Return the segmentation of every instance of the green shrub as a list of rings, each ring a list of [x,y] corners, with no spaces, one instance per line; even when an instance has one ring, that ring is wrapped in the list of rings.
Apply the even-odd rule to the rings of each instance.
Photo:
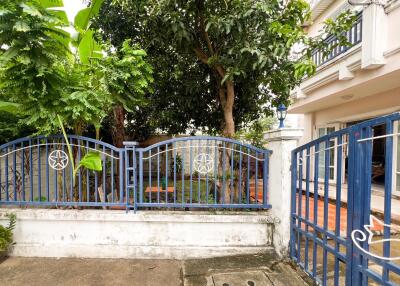
[[[13,244],[13,231],[16,225],[16,215],[14,214],[8,214],[7,217],[9,218],[9,222],[8,226],[4,227],[5,226],[0,225],[0,252],[5,251],[7,251],[10,245]]]

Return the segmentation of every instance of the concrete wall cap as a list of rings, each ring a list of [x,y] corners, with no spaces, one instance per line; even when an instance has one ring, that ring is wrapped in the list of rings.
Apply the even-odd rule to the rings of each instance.
[[[300,139],[303,135],[303,130],[305,129],[299,128],[282,128],[280,129],[273,130],[265,132],[264,133],[264,139],[268,141],[289,140],[296,140]]]

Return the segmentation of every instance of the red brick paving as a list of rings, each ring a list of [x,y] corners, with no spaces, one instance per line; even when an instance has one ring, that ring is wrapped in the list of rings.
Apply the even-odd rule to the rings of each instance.
[[[328,220],[327,224],[328,230],[335,231],[336,229],[336,204],[332,202],[328,202]],[[317,225],[323,228],[324,224],[324,200],[320,198],[317,203]],[[346,233],[347,229],[347,207],[340,207],[340,232]],[[309,197],[309,207],[308,205],[309,213],[309,221],[314,222],[314,197]],[[304,218],[306,218],[306,195],[302,195],[302,199],[301,206],[302,204],[301,215]],[[382,231],[383,229],[382,225],[376,225],[371,229],[374,231]],[[299,202],[297,194],[296,205],[296,212],[298,212]]]

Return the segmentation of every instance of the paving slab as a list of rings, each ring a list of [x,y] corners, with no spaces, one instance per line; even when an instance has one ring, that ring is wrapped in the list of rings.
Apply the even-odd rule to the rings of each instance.
[[[269,286],[273,285],[269,279],[263,271],[248,271],[244,272],[221,273],[212,275],[212,279],[215,286]]]
[[[94,286],[111,285],[115,286],[119,285],[142,286],[182,286],[181,271],[182,262],[175,260],[137,260],[115,259],[89,259],[67,258],[58,259],[44,258],[28,258],[13,257],[3,260],[0,264],[0,285],[15,286],[25,285],[34,286]]]
[[[273,251],[263,254],[213,258],[207,259],[194,259],[184,261],[182,270],[184,285],[187,286],[267,286],[271,285],[278,286],[301,286],[310,285],[305,277],[306,275],[298,272],[291,264],[280,259]]]

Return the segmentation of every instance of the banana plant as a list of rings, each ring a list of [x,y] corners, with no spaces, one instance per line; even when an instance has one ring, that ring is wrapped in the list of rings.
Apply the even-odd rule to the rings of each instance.
[[[65,130],[64,125],[60,116],[58,115],[58,119],[65,141],[67,145],[68,155],[69,155],[73,170],[73,182],[75,179],[76,175],[80,168],[80,167],[84,167],[90,170],[97,171],[102,171],[102,161],[101,156],[99,152],[90,151],[79,161],[77,165],[75,165],[74,158],[71,146],[69,142],[68,137]]]
[[[103,55],[101,45],[95,40],[94,32],[91,28],[91,19],[99,13],[102,4],[105,0],[93,0],[90,6],[79,11],[75,17],[74,22],[74,26],[78,33],[75,37],[73,43],[78,50],[79,57],[82,63],[86,64],[90,64],[90,59],[95,58],[102,58]]]

